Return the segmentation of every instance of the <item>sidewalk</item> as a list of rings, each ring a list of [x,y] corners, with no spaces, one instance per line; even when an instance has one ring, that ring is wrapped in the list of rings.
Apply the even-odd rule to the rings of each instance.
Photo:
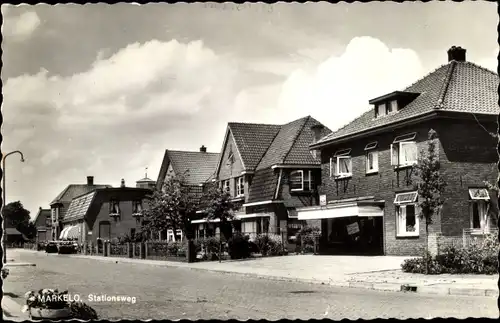
[[[70,257],[120,263],[128,263],[143,264],[197,270],[211,271],[228,274],[234,274],[283,281],[294,281],[320,284],[343,287],[362,288],[389,291],[397,291],[408,290],[416,293],[498,297],[498,275],[430,275],[403,273],[399,267],[406,257],[379,256],[373,257],[337,256],[293,255],[278,257],[272,257],[233,261],[188,263],[167,261],[81,255],[64,255]],[[27,252],[36,252],[28,249]]]

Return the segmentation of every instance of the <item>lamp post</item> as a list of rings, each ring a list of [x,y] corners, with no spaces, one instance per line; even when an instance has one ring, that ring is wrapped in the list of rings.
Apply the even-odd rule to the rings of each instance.
[[[5,208],[6,204],[6,189],[5,191],[6,183],[6,172],[5,161],[8,156],[16,153],[20,154],[21,158],[21,162],[24,162],[24,157],[22,153],[22,152],[16,150],[11,152],[4,155],[2,160],[3,180],[3,184],[2,193],[3,191],[2,204],[3,208],[1,209]],[[3,261],[5,265],[7,263],[6,256],[6,240],[7,242],[6,219],[4,214],[3,217]]]

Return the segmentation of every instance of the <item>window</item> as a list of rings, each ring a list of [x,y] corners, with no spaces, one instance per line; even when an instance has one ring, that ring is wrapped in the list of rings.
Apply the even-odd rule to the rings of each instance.
[[[244,196],[244,178],[243,176],[236,178],[236,196]]]
[[[378,117],[386,115],[386,104],[384,103],[382,103],[377,105],[377,111],[376,116]]]
[[[109,205],[110,205],[110,209],[109,211],[110,215],[118,215],[120,214],[120,210],[119,203],[118,201],[112,200]]]
[[[388,109],[388,114],[391,113],[393,113],[397,111],[398,109],[398,105],[397,100],[392,100],[390,103],[390,104],[387,109]]]
[[[345,150],[339,151],[335,153],[334,157],[330,159],[330,175],[338,178],[351,177],[352,175],[352,160],[350,155],[351,149],[347,149]]]
[[[489,209],[489,201],[490,197],[487,189],[483,188],[474,188],[470,189],[469,188],[470,204],[471,229],[474,231],[484,231],[489,229],[489,221],[488,217]]]
[[[416,142],[411,140],[416,137],[416,133],[406,135],[397,137],[391,145],[391,165],[400,166],[408,166],[416,164],[418,159],[418,148]]]
[[[269,233],[269,231],[270,219],[268,218],[263,218],[262,221],[263,233]]]
[[[365,151],[367,151],[366,156],[366,173],[374,173],[378,172],[378,152],[374,150],[377,146],[377,142],[371,142],[365,146]]]
[[[136,233],[136,229],[135,228],[131,228],[130,231],[130,237],[133,238],[134,237]]]
[[[416,201],[418,196],[418,192],[408,192],[406,193],[400,193],[396,195],[394,202],[396,204],[397,230],[397,237],[412,236],[419,236],[419,221],[417,211]]]
[[[139,201],[134,201],[133,204],[133,212],[131,213],[135,214],[139,214],[142,213],[142,201],[138,200]]]
[[[225,180],[223,181],[222,182],[222,187],[224,191],[225,192],[230,193],[230,180]]]
[[[255,233],[256,231],[255,226],[255,222],[253,221],[247,221],[245,222],[241,222],[241,229],[242,233]]]
[[[226,166],[232,166],[234,162],[234,155],[231,150],[229,153],[229,155],[226,162]]]
[[[309,170],[295,170],[297,171],[292,171],[290,174],[290,189],[293,191],[309,191],[313,189],[312,176],[312,172]]]

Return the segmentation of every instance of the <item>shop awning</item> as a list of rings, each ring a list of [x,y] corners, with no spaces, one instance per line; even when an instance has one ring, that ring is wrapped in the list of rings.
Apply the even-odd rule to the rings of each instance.
[[[65,238],[65,236],[70,227],[65,227],[61,232],[59,238],[60,240]]]
[[[298,210],[298,219],[301,220],[326,219],[335,218],[341,218],[357,216],[360,217],[383,217],[383,209],[377,205],[367,205],[364,203],[361,205],[357,203],[349,203],[349,204],[330,206],[323,207],[319,208],[310,209]]]
[[[79,226],[76,225],[69,228],[66,234],[66,238],[68,239],[72,239],[79,238],[80,234]]]
[[[253,213],[249,214],[239,214],[235,216],[235,219],[246,219],[262,217],[269,217],[274,213]]]
[[[205,219],[192,220],[191,222],[192,224],[207,223],[216,223],[220,222],[220,219],[215,219],[209,220],[205,218]]]

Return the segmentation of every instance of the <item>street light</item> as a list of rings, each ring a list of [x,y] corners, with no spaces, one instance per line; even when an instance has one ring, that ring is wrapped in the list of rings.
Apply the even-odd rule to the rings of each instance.
[[[6,190],[5,192],[6,182],[6,172],[5,161],[8,156],[16,153],[20,154],[21,158],[21,162],[25,162],[24,157],[22,152],[16,150],[6,154],[7,155],[3,156],[2,162],[3,178],[3,186],[2,190],[3,192],[2,205],[4,209],[6,205],[5,200],[6,202]],[[7,263],[6,256],[6,236],[7,238],[6,221],[5,214],[3,214],[3,261],[5,265]]]

